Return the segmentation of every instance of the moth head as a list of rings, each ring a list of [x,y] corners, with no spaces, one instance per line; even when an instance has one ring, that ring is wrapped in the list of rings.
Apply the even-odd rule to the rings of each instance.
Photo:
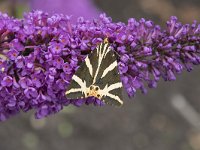
[[[104,44],[108,44],[109,43],[108,38],[105,38],[104,40]]]
[[[98,87],[100,86],[92,85],[90,85],[89,88],[87,88],[86,96],[88,97],[93,96],[99,99],[103,98],[102,97],[102,95],[100,91],[102,90]]]

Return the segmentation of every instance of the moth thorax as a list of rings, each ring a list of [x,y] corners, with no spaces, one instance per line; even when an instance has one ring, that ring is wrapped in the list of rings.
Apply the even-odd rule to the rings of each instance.
[[[86,93],[87,97],[93,96],[99,99],[101,99],[102,95],[100,94],[100,90],[99,86],[91,85],[90,84],[89,88],[88,88]]]

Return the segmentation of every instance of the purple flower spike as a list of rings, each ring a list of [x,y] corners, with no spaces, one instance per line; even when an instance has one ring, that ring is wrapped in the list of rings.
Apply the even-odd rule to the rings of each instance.
[[[129,96],[133,97],[139,89],[144,95],[147,91],[147,87],[156,89],[158,81],[162,78],[166,81],[172,81],[176,80],[176,73],[180,74],[184,69],[191,71],[194,65],[200,65],[200,26],[195,20],[193,24],[181,24],[176,17],[172,17],[167,21],[166,28],[162,29],[159,25],[155,25],[151,20],[140,19],[139,21],[133,18],[129,19],[127,24],[120,22],[114,23],[111,18],[103,14],[91,21],[85,19],[81,16],[73,24],[72,17],[56,14],[51,16],[41,11],[35,11],[25,14],[24,19],[14,19],[5,14],[0,13],[0,47],[2,51],[0,54],[0,78],[1,80],[0,93],[1,100],[0,105],[0,120],[3,121],[11,116],[20,112],[21,110],[25,112],[35,108],[36,114],[36,118],[42,118],[60,111],[65,106],[72,104],[79,107],[84,104],[93,104],[96,106],[104,106],[103,102],[92,97],[85,99],[70,100],[65,97],[65,93],[73,75],[77,69],[89,53],[95,49],[97,45],[107,38],[112,48],[117,54],[118,67],[123,85]]]

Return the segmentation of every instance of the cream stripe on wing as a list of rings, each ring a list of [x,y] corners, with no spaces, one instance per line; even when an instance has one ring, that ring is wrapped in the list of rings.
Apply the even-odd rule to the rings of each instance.
[[[105,51],[104,59],[106,57],[107,53],[111,50],[110,47],[108,47],[106,53]],[[107,48],[107,45],[106,46]]]
[[[102,77],[106,76],[106,74],[110,71],[112,71],[116,66],[117,68],[117,61],[115,61],[111,64],[105,69],[101,78],[104,78]]]
[[[103,89],[102,91],[101,89],[101,94],[106,95],[111,91],[115,89],[120,88],[122,87],[122,83],[120,82],[112,84],[109,86],[108,87],[108,83]]]
[[[80,88],[72,88],[74,89],[70,89],[68,92],[67,90],[65,94],[67,94],[65,95],[76,92],[81,92],[83,90]]]
[[[122,83],[120,82],[112,84],[108,87],[107,88],[108,93],[109,92],[115,89],[120,88],[122,87]]]
[[[98,47],[97,45],[97,55],[98,57],[101,52],[101,49],[103,45],[101,43]]]
[[[86,66],[88,67],[90,75],[93,77],[93,70],[89,57],[88,59],[88,55],[85,60],[86,62]]]
[[[108,44],[104,44],[103,50],[102,53],[102,60],[103,58],[106,53],[107,49],[108,50],[107,46],[108,48]]]
[[[82,90],[85,90],[86,88],[86,82],[84,81],[83,83],[82,78],[81,80],[78,76],[74,75],[73,75],[72,79],[79,84]]]
[[[93,83],[91,84],[94,84],[96,80],[97,75],[98,75],[99,70],[102,59],[101,49],[103,45],[101,44],[99,48],[98,50],[97,48],[98,54],[98,65],[96,70],[95,75],[93,79]]]
[[[96,70],[95,75],[93,79],[93,85],[95,83],[97,75],[98,75],[101,63],[102,63],[103,58],[105,55],[106,53],[107,55],[107,51],[110,50],[108,46],[107,50],[106,48],[108,45],[109,44],[105,44],[103,48],[104,48],[101,53],[101,50],[103,45],[102,43],[98,49],[97,48],[98,56],[98,65]]]
[[[108,96],[113,99],[117,101],[122,104],[123,104],[123,101],[117,96],[109,93],[108,92],[106,96]]]
[[[120,82],[113,84],[108,87],[108,85],[105,86],[103,90],[100,91],[100,95],[101,94],[105,96],[109,96],[110,98],[114,99],[120,103],[123,104],[123,101],[117,96],[110,93],[109,94],[110,91],[115,89],[120,88],[122,87],[122,83]]]

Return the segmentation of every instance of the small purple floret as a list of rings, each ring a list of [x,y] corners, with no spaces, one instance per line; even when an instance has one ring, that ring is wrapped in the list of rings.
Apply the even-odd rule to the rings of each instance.
[[[5,76],[1,82],[1,86],[5,87],[9,87],[12,86],[13,82],[13,80],[11,76],[6,76],[6,78]]]

